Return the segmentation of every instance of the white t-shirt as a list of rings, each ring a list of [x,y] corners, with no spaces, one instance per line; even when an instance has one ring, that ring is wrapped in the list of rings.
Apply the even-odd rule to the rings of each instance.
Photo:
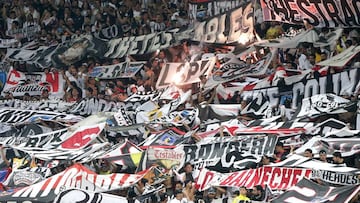
[[[299,58],[299,70],[307,70],[312,68],[313,66],[309,61],[306,56],[307,55],[301,54]]]

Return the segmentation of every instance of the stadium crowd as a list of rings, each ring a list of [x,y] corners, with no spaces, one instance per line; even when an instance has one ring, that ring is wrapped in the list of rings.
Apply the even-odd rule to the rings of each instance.
[[[13,38],[19,41],[13,46],[20,47],[35,42],[44,46],[55,45],[83,34],[98,34],[102,29],[115,25],[119,26],[119,37],[149,34],[177,27],[185,27],[189,25],[187,0],[149,0],[137,1],[125,0],[121,1],[115,0],[106,1],[96,0],[6,0],[1,2],[0,36],[3,40]],[[91,57],[62,69],[48,68],[42,71],[60,72],[66,81],[64,100],[68,102],[74,102],[93,97],[110,101],[123,101],[136,91],[151,91],[156,89],[156,81],[159,76],[162,66],[167,62],[182,62],[189,61],[195,53],[192,48],[200,44],[189,41],[183,41],[181,45],[164,50],[160,50],[150,55],[142,56],[128,56],[124,58],[112,59],[105,59],[101,57]],[[262,201],[265,197],[265,188],[258,185],[252,188],[232,188],[212,187],[203,193],[198,192],[194,186],[196,175],[192,165],[187,163],[181,173],[165,181],[166,192],[159,196],[160,202],[181,203],[191,203],[203,198],[205,203],[218,202],[225,202],[230,198],[233,203],[252,201]],[[280,68],[303,70],[313,69],[317,74],[324,74],[316,64],[331,57],[329,49],[316,48],[307,43],[303,43],[294,53],[286,50],[273,61],[264,77],[268,76],[274,73]],[[147,61],[142,70],[131,79],[102,80],[88,75],[94,67],[120,63],[126,61]],[[261,13],[255,11],[256,19],[255,32],[263,39],[274,39],[296,29],[315,29],[321,38],[331,31],[329,28],[316,29],[304,20],[304,26],[295,27],[285,24],[273,22],[262,22]],[[183,87],[194,89],[198,95],[190,104],[195,105],[205,101],[212,104],[215,100],[220,103],[238,103],[244,108],[248,101],[241,97],[241,93],[234,95],[231,101],[221,98],[214,92],[203,94],[201,84],[194,87]],[[359,29],[345,29],[342,36],[338,40],[335,50],[337,54],[352,45],[360,45]],[[279,142],[276,147],[274,157],[263,156],[260,165],[267,165],[284,160],[294,149],[286,148]],[[88,164],[99,174],[108,174],[118,171],[118,167],[108,162],[101,161]],[[134,198],[142,194],[147,186],[148,180],[144,179],[139,182],[123,196]],[[346,160],[337,152],[333,154],[332,159],[326,157],[326,151],[320,151],[320,160],[340,164],[346,164]],[[26,94],[21,98],[25,101],[33,101],[51,99],[51,94],[45,89],[40,97]],[[247,63],[255,64],[259,59],[266,54],[266,48],[263,54],[259,52],[247,55],[243,60]],[[27,72],[30,65],[14,61],[9,63],[17,70]],[[203,45],[202,53],[210,53],[223,51],[211,45]],[[1,155],[7,166],[11,166],[11,155],[4,155],[4,150],[1,146]],[[312,149],[307,149],[304,156],[313,158]],[[325,74],[338,72],[343,69],[330,68]],[[6,54],[6,49],[0,49],[2,60]],[[9,93],[3,99],[10,99],[14,97]],[[29,29],[29,34],[24,35],[24,31],[16,31]],[[202,84],[206,82],[206,76],[201,77]],[[38,161],[29,159],[29,164]],[[358,65],[359,61],[354,61],[352,65]],[[347,165],[356,166],[353,162]],[[355,95],[342,95],[346,97]]]

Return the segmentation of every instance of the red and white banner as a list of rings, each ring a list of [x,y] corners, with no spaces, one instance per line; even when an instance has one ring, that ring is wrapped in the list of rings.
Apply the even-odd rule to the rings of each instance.
[[[312,170],[306,169],[294,168],[272,167],[267,166],[254,169],[244,170],[236,172],[224,174],[215,172],[205,169],[201,170],[200,174],[197,181],[197,185],[199,190],[204,190],[212,186],[216,186],[237,187],[244,186],[248,188],[251,188],[257,185],[262,185],[263,187],[267,185],[273,190],[285,190],[295,185],[304,177],[310,178]]]
[[[61,149],[69,150],[80,149],[85,147],[98,137],[100,133],[101,133],[105,126],[105,123],[101,123],[93,126],[87,126],[78,128],[76,131],[69,135],[64,142],[62,142],[58,148]]]
[[[1,202],[7,202],[11,201],[18,202],[32,201],[41,202],[52,202],[60,192],[71,188],[82,189],[91,192],[97,192],[108,191],[118,189],[123,189],[131,186],[137,182],[146,175],[148,171],[144,171],[136,174],[124,174],[116,173],[108,175],[99,175],[93,172],[80,164],[75,164],[64,171],[42,181],[33,185],[15,191],[7,195],[1,196]]]
[[[5,93],[12,93],[14,97],[22,96],[26,93],[29,93],[31,96],[36,95],[41,95],[43,90],[48,89],[51,96],[57,97],[61,99],[64,94],[64,88],[63,88],[65,81],[62,75],[58,72],[52,72],[46,73],[42,72],[26,73],[11,68],[8,74],[7,80],[5,84],[2,93],[3,97]]]

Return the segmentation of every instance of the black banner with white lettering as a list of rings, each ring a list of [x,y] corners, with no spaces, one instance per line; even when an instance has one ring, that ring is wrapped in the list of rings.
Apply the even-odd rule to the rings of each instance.
[[[212,166],[210,169],[223,172],[228,170],[232,168],[244,168],[249,167],[259,161],[261,156],[265,155],[272,156],[277,141],[277,137],[273,135],[268,135],[270,136],[260,137],[252,136],[246,139],[232,138],[226,141],[222,142],[209,142],[208,144],[194,145],[184,145],[183,149],[185,153],[185,158],[184,163],[189,162],[199,164],[203,164],[203,166]]]
[[[360,69],[353,68],[340,72],[332,74],[327,74],[326,76],[309,78],[308,79],[304,78],[298,82],[292,82],[286,78],[290,76],[285,76],[285,84],[279,84],[276,86],[268,86],[257,88],[257,83],[251,84],[244,88],[243,95],[245,96],[249,96],[253,98],[260,92],[265,93],[266,97],[268,97],[271,105],[278,105],[280,102],[281,96],[289,96],[291,99],[291,107],[296,109],[303,99],[319,94],[331,93],[337,95],[346,94],[351,95],[355,90],[360,78]],[[269,80],[266,77],[265,80]]]
[[[218,15],[207,20],[196,24],[192,40],[197,41],[209,43],[219,43],[223,44],[236,43],[246,44],[253,41],[254,37],[255,38],[253,30],[254,30],[253,25],[254,20],[253,13],[253,8],[252,3],[248,3],[222,14]]]

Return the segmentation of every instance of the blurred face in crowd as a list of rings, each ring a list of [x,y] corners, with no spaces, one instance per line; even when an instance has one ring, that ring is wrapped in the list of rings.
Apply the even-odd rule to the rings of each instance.
[[[343,163],[343,162],[342,158],[335,156],[333,156],[333,161],[335,164],[339,164]]]
[[[155,20],[156,22],[161,23],[162,21],[162,16],[159,14],[157,14]]]
[[[160,59],[165,59],[166,56],[164,51],[160,51],[158,56],[159,56]]]
[[[183,199],[184,195],[182,192],[181,193],[177,193],[176,198],[176,199],[181,200]]]
[[[308,56],[309,63],[310,62],[313,66],[315,63],[315,56],[311,54],[311,55]]]
[[[216,197],[216,193],[212,191],[208,193],[209,200],[210,199],[214,199]]]
[[[261,194],[261,190],[260,192],[256,187],[253,187],[252,192],[253,195],[257,195],[256,196]]]
[[[327,57],[326,53],[321,53],[321,61],[323,61],[327,59]]]
[[[319,156],[320,161],[328,162],[327,161],[327,154],[325,153],[320,153]]]
[[[175,190],[182,190],[183,186],[181,183],[177,183],[175,186]]]
[[[189,165],[186,165],[184,169],[185,173],[190,173],[194,170],[193,169],[192,165],[188,164]]]
[[[78,96],[79,94],[78,90],[75,88],[73,88],[71,93],[73,97],[74,96]]]
[[[72,66],[69,67],[69,73],[74,76],[78,75],[77,74],[77,70],[76,67],[72,65]]]
[[[309,151],[305,151],[304,154],[305,157],[312,158],[313,156],[313,154]]]
[[[247,195],[247,191],[246,188],[242,187],[240,189],[240,195],[242,195],[246,196]]]

